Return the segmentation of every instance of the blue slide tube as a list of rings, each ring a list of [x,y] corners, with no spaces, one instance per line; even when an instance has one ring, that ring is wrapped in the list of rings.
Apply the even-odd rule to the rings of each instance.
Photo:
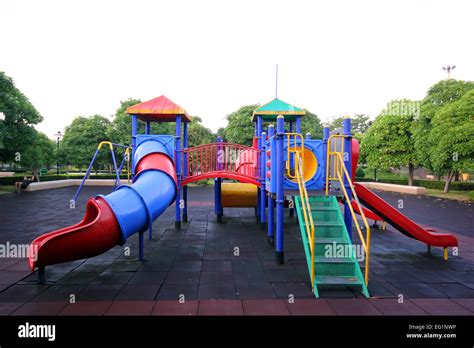
[[[147,168],[135,174],[134,184],[130,185],[120,185],[117,190],[103,197],[107,202],[113,211],[120,226],[124,243],[132,234],[143,232],[149,228],[154,220],[162,214],[168,206],[172,204],[176,197],[177,187],[175,180],[170,174],[158,168]],[[140,161],[146,161],[146,157],[153,154],[160,153],[164,154],[168,157],[163,157],[164,161],[171,161],[170,155],[161,142],[157,141],[143,141],[136,149],[133,161],[134,167],[137,168]]]

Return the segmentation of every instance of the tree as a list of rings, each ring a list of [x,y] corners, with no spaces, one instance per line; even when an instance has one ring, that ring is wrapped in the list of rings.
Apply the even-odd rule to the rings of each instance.
[[[407,166],[409,171],[409,185],[413,185],[413,175],[414,169],[417,164],[416,157],[414,151],[414,138],[411,130],[416,111],[412,106],[414,105],[412,101],[404,99],[392,101],[388,105],[376,119],[364,136],[364,140],[361,145],[361,151],[369,166],[373,168],[381,168],[398,167]]]
[[[221,127],[217,130],[216,137],[222,137],[223,141],[226,141],[225,134],[225,128],[223,127]]]
[[[60,149],[62,160],[68,164],[72,164],[81,168],[89,164],[98,145],[102,141],[110,140],[106,134],[111,122],[101,115],[95,115],[90,117],[79,116],[74,119],[71,124],[66,128],[63,140]],[[94,169],[97,171],[102,164],[109,163],[110,154],[108,148],[103,148],[95,162]]]
[[[39,170],[43,167],[50,167],[55,160],[55,146],[54,141],[50,140],[45,134],[33,130],[33,135],[30,139],[26,148],[20,155],[20,163],[23,168],[29,168],[36,180],[36,181],[40,181],[39,174]]]
[[[202,125],[202,119],[197,116],[192,116],[192,122],[188,126],[188,147],[192,147],[213,142],[216,140],[210,129],[207,128]]]
[[[370,119],[368,115],[362,114],[355,114],[351,119],[351,126],[353,134],[364,134],[369,129],[373,122]],[[331,131],[338,129],[342,129],[344,117],[338,117],[332,119],[329,126]]]
[[[430,134],[432,127],[431,123],[433,118],[438,111],[445,106],[458,100],[468,91],[474,89],[474,82],[449,79],[450,80],[443,80],[430,87],[425,98],[421,101],[419,118],[417,117],[413,127],[413,133],[415,137],[415,150],[417,159],[420,164],[429,169],[434,171],[438,176],[442,174],[436,171],[431,154],[431,150],[435,143],[430,142]]]
[[[310,133],[313,139],[322,139],[323,135],[323,127],[320,120],[316,114],[311,113],[311,112],[306,110],[306,115],[302,117],[301,126],[301,131],[304,136],[308,133]]]
[[[21,153],[27,148],[28,144],[34,136],[35,131],[32,126],[42,121],[42,117],[23,93],[16,88],[12,79],[4,74],[4,72],[0,72],[0,112],[4,113],[5,117],[0,130],[0,162],[8,162],[13,160],[16,153]]]
[[[225,129],[224,134],[227,141],[231,143],[243,144],[244,145],[251,146],[255,131],[255,125],[251,122],[251,118],[254,110],[260,106],[258,105],[247,105],[243,106],[236,111],[226,116],[228,123],[227,127]]]
[[[432,146],[429,150],[429,154],[434,170],[439,173],[447,173],[444,190],[445,193],[449,192],[450,184],[456,172],[463,170],[474,170],[474,89],[466,93],[457,101],[449,103],[442,107],[431,120],[431,128],[428,141]]]
[[[247,105],[232,113],[227,116],[228,124],[223,132],[225,140],[231,143],[236,143],[251,146],[255,131],[255,124],[251,120],[253,112],[260,105]],[[306,115],[302,117],[301,128],[302,134],[311,133],[312,138],[322,138],[323,128],[320,120],[316,114],[306,111]],[[272,122],[264,122],[262,127],[266,128]]]

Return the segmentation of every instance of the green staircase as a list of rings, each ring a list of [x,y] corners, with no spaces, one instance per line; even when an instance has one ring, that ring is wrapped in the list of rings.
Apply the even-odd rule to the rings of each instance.
[[[314,247],[315,253],[315,276],[314,293],[316,297],[319,297],[318,289],[326,286],[337,287],[355,287],[360,289],[364,296],[370,297],[360,267],[353,249],[352,243],[349,237],[338,202],[335,196],[311,196],[309,199],[310,207],[315,229]],[[309,271],[311,279],[311,250],[307,234],[305,228],[305,223],[303,215],[301,197],[296,195],[295,200],[298,219]]]

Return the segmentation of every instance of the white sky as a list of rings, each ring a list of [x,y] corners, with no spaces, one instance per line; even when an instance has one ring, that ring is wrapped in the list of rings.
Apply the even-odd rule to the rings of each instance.
[[[75,116],[97,114],[111,116],[119,106],[119,102],[129,97],[139,98],[144,101],[163,94],[187,109],[188,113],[202,117],[205,125],[215,131],[226,124],[224,116],[245,104],[266,103],[275,97],[275,63],[279,64],[279,98],[320,115],[323,121],[345,114],[365,113],[374,118],[391,99],[404,98],[421,99],[431,85],[447,76],[441,67],[447,64],[458,65],[451,77],[474,81],[473,1],[400,1],[275,1],[252,0],[214,1],[97,1],[10,1],[0,0],[0,69],[15,80],[17,86],[32,102],[45,119],[37,128],[50,136],[70,123]]]

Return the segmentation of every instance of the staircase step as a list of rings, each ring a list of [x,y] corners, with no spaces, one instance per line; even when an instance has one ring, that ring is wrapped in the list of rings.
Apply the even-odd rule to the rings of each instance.
[[[345,285],[352,286],[361,285],[364,284],[355,277],[335,276],[315,276],[315,283],[318,285]]]
[[[319,211],[326,212],[336,212],[341,209],[337,208],[335,208],[331,206],[329,207],[313,207],[312,206],[311,211],[315,212]]]
[[[324,257],[328,248],[333,248],[333,244],[340,245],[351,245],[350,241],[347,240],[343,238],[326,238],[318,237],[316,238],[315,239],[315,256],[317,257],[322,256]],[[308,244],[310,243],[308,240]]]
[[[331,244],[335,242],[337,244],[351,244],[351,242],[350,241],[345,239],[346,238],[338,237],[333,238],[329,237],[317,237],[319,238],[315,238],[315,244]]]
[[[357,260],[355,258],[343,257],[330,257],[319,256],[315,257],[315,263],[353,263]]]
[[[354,262],[324,263],[315,263],[315,273],[319,276],[339,276],[352,277],[356,277],[356,268],[357,264],[353,261]]]

